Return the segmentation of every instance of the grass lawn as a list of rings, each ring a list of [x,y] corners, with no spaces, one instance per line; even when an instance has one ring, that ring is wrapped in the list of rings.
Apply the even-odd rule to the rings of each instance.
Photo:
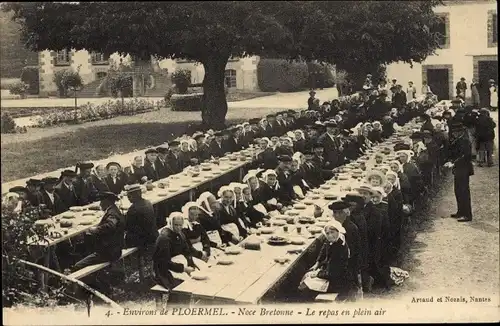
[[[73,132],[65,133],[28,142],[13,142],[2,146],[1,154],[2,168],[2,183],[42,173],[50,172],[63,167],[74,165],[79,161],[83,161],[103,159],[114,154],[127,153],[134,150],[158,145],[184,133],[191,134],[195,131],[199,121],[189,121],[162,123],[149,122],[145,123],[120,124],[77,129]],[[244,119],[234,119],[226,121],[231,124],[244,121]]]

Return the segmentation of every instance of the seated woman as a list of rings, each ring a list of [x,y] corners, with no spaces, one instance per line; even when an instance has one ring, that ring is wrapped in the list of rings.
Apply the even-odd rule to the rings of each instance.
[[[402,150],[395,153],[397,154],[399,162],[402,164],[402,170],[408,178],[411,189],[410,202],[412,206],[416,200],[423,189],[423,182],[421,174],[419,168],[411,160],[415,152],[408,150]]]
[[[249,185],[242,185],[242,195],[241,199],[237,202],[237,211],[244,216],[246,220],[248,225],[252,228],[257,228],[263,222],[267,219],[267,214],[264,213],[257,210],[252,203],[253,199]]]
[[[410,202],[411,194],[411,185],[406,175],[403,171],[403,167],[399,161],[391,161],[389,164],[391,171],[397,175],[399,188],[401,191],[401,195],[402,193],[404,203],[409,205],[411,201]]]
[[[234,191],[227,186],[222,186],[219,190],[218,194],[221,205],[214,213],[218,216],[222,229],[232,233],[234,238],[238,239],[238,242],[242,241],[248,234],[249,230],[248,226],[245,222],[243,216],[239,215],[237,211],[234,207]]]
[[[269,186],[264,182],[258,178],[257,174],[251,173],[247,173],[247,175],[243,178],[243,182],[247,182],[250,188],[253,201],[250,203],[253,205],[262,204],[267,211],[268,212],[278,209],[282,209],[282,205],[279,203],[269,203],[269,201],[273,199],[273,194]]]
[[[277,155],[274,151],[271,145],[271,141],[266,137],[264,137],[259,140],[259,146],[262,151],[262,152],[257,155],[257,167],[265,169],[271,168],[275,168],[278,164],[278,160]]]
[[[305,161],[304,155],[300,152],[296,152],[292,157],[291,174],[291,182],[294,189],[299,198],[303,198],[305,193],[310,189],[310,187],[305,180],[306,170],[303,164]],[[299,186],[299,189],[295,188]]]
[[[378,170],[373,169],[367,172],[366,181],[373,187],[381,187],[385,184],[386,180],[385,176],[382,172]]]
[[[218,214],[214,213],[219,209],[221,205],[213,194],[209,192],[204,192],[198,197],[197,204],[199,205],[200,211],[198,217],[200,223],[206,231],[208,235],[212,242],[219,243],[222,245],[226,245],[230,243],[238,243],[237,239],[233,239],[233,235],[229,232],[222,229]]]
[[[293,148],[295,152],[304,152],[306,149],[306,141],[304,133],[302,130],[295,130],[294,134],[295,136],[295,141],[293,145]]]
[[[337,221],[332,219],[324,228],[323,233],[324,241],[315,263],[304,276],[299,286],[299,289],[306,300],[313,300],[319,293],[344,293],[349,285],[348,278],[348,272],[349,250],[345,238],[345,228]]]
[[[194,248],[186,237],[182,230],[185,222],[184,216],[178,212],[174,212],[167,219],[167,226],[163,228],[155,244],[155,249],[153,255],[153,266],[154,276],[157,283],[170,290],[174,288],[182,282],[182,280],[173,276],[171,272],[180,273],[184,273],[191,274],[194,270],[198,268],[193,258],[195,257],[199,259],[207,259],[203,252],[199,251]],[[187,265],[172,261],[172,258],[181,254],[187,260]]]
[[[376,143],[380,143],[383,141],[382,136],[382,126],[380,122],[378,121],[374,121],[372,124],[373,128],[368,134],[368,138],[371,142]]]
[[[130,166],[125,168],[124,171],[127,177],[127,184],[142,184],[146,182],[148,178],[147,177],[146,172],[144,168],[143,162],[143,158],[140,156],[136,156]]]
[[[384,186],[384,191],[386,195],[385,199],[387,203],[388,223],[388,239],[386,247],[387,262],[390,263],[394,261],[399,251],[400,246],[401,242],[401,232],[403,224],[403,206],[402,197],[399,192],[399,197],[397,191],[391,182],[388,181]]]
[[[199,216],[201,210],[199,206],[196,202],[187,202],[182,208],[182,212],[185,219],[185,224],[183,230],[184,233],[195,249],[202,251],[208,258],[211,253],[211,247],[215,248],[219,246],[217,243],[210,240],[206,231],[199,221]]]
[[[292,156],[293,154],[293,142],[291,138],[286,136],[280,138],[280,142],[281,146],[277,147],[275,150],[275,151],[278,156],[278,157],[284,155]]]
[[[283,189],[282,188],[277,178],[277,173],[273,170],[266,170],[262,175],[264,181],[270,189],[271,199],[276,199],[278,203],[282,204],[283,206],[291,201],[289,197],[290,197],[288,191]]]

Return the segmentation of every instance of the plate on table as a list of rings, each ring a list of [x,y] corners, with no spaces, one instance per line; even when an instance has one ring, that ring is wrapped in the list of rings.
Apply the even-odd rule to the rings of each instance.
[[[74,207],[70,207],[69,210],[72,212],[80,212],[84,210],[84,208],[82,207],[76,206],[72,206]]]
[[[74,226],[73,221],[67,221],[64,220],[60,221],[60,227],[63,228],[70,228]]]
[[[192,180],[194,183],[198,183],[202,181],[202,179],[197,177],[193,178],[192,179]]]
[[[313,194],[309,197],[313,200],[317,200],[320,199],[320,195],[318,194]]]
[[[299,214],[299,212],[295,210],[290,210],[286,212],[288,214],[286,215],[293,216],[298,216]]]
[[[263,227],[261,228],[260,229],[261,233],[264,234],[272,234],[274,231],[275,230],[270,227]]]
[[[235,262],[231,260],[226,258],[221,258],[217,260],[217,264],[220,265],[221,265],[225,266],[230,265],[234,263]]]
[[[275,218],[273,219],[280,220],[285,220],[289,217],[288,216],[283,214],[279,214],[271,217]]]
[[[327,222],[331,221],[331,218],[324,217],[320,217],[315,220],[318,222],[323,222],[327,223]]]
[[[169,188],[168,190],[170,193],[174,193],[180,190],[177,188]]]
[[[82,213],[82,216],[95,216],[96,214],[96,212],[92,211],[86,211]]]
[[[301,210],[306,209],[306,205],[304,204],[294,204],[293,207],[295,209]]]
[[[242,251],[242,249],[238,247],[234,246],[230,246],[225,249],[225,253],[229,255],[236,255],[241,253]]]
[[[181,187],[186,188],[191,187],[191,184],[187,183],[183,183],[185,184],[181,184]]]
[[[350,178],[347,176],[339,176],[338,179],[341,180],[347,180]]]
[[[304,239],[299,237],[295,237],[290,239],[290,243],[294,245],[302,245],[306,242],[305,241]]]
[[[62,218],[65,219],[73,219],[77,216],[73,213],[71,212],[66,212],[62,213]]]
[[[327,225],[328,222],[318,221],[314,224],[317,226],[323,228]]]
[[[303,201],[304,204],[310,206],[308,205],[313,205],[314,203],[314,201],[313,200],[309,200],[307,199]]]
[[[287,245],[288,243],[288,239],[280,236],[271,236],[268,240],[268,244],[273,245]]]
[[[316,226],[312,226],[308,228],[308,230],[311,234],[315,235],[314,234],[320,233],[323,229],[323,228]]]
[[[277,263],[284,264],[290,261],[290,258],[282,256],[274,258],[274,261]]]
[[[283,226],[287,224],[287,222],[285,220],[281,219],[280,220],[276,220],[272,222],[273,225],[278,226]]]
[[[213,170],[212,175],[216,176],[221,174],[223,172],[219,171],[214,171]]]
[[[98,211],[101,210],[99,203],[92,203],[94,204],[90,204],[88,207],[89,211],[90,210]]]
[[[222,166],[221,165],[220,170],[225,171],[229,170],[231,168],[227,166]]]
[[[324,197],[325,200],[337,200],[338,196],[334,194],[325,194]]]
[[[211,175],[205,175],[204,178],[207,179],[212,179],[213,176]]]
[[[170,194],[166,191],[159,191],[157,194],[158,196],[163,197],[167,196]]]
[[[299,223],[302,224],[313,224],[315,223],[315,219],[311,217],[300,217],[298,220]]]
[[[208,277],[205,273],[198,271],[193,271],[195,272],[191,273],[191,278],[195,280],[204,280],[208,279]]]
[[[337,185],[337,181],[335,180],[331,180],[327,181],[328,185]],[[329,188],[322,188],[325,189],[331,189],[331,187],[327,187]]]
[[[91,225],[95,222],[92,220],[83,220],[78,223],[80,225],[85,225],[83,226],[90,225]]]

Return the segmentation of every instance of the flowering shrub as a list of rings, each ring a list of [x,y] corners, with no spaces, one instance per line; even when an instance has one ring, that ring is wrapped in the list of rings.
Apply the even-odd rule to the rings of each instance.
[[[123,102],[119,100],[115,101],[109,101],[101,105],[96,105],[89,103],[83,105],[79,107],[76,113],[76,122],[83,123],[83,122],[94,121],[111,118],[122,115],[133,115],[158,110],[165,105],[164,101],[153,101],[135,98],[129,101]],[[35,127],[43,128],[64,123],[75,123],[75,114],[74,110],[61,110],[37,117]]]
[[[11,94],[15,95],[19,95],[22,97],[24,97],[29,87],[29,85],[21,81],[22,82],[18,82],[9,86],[9,90]]]

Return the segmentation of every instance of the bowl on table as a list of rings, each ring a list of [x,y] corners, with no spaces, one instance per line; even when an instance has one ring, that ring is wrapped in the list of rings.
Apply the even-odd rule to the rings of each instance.
[[[312,200],[316,200],[320,199],[320,197],[319,193],[315,194],[314,193],[310,195],[310,197]]]
[[[262,227],[259,229],[262,234],[272,234],[274,231],[274,229],[270,227]]]
[[[328,185],[324,184],[319,187],[322,189],[327,190],[331,189],[330,185]]]
[[[289,244],[288,243],[288,239],[284,237],[278,236],[272,236],[267,240],[268,244],[276,246],[285,245]]]
[[[338,199],[338,195],[336,194],[330,193],[328,193],[324,195],[324,199],[327,200],[336,200]]]
[[[286,220],[280,219],[276,220],[275,220],[271,223],[275,226],[283,226],[287,224]]]
[[[299,212],[295,210],[290,210],[286,212],[287,215],[292,216],[298,216],[299,214]]]
[[[243,250],[239,247],[235,246],[230,246],[225,249],[225,253],[229,255],[236,255],[241,253],[242,251]]]
[[[311,199],[307,199],[303,200],[303,202],[304,204],[309,206],[314,204],[314,201]]]
[[[69,212],[65,212],[61,214],[62,218],[65,219],[74,219],[76,217],[75,213],[71,212],[67,211]]]
[[[319,233],[322,232],[323,228],[316,226],[310,226],[308,229],[309,232],[314,235]]]
[[[295,204],[294,203],[293,208],[298,210],[302,210],[306,209],[307,206],[304,204]]]
[[[81,212],[85,209],[83,207],[75,206],[71,207],[68,209],[72,212]]]

